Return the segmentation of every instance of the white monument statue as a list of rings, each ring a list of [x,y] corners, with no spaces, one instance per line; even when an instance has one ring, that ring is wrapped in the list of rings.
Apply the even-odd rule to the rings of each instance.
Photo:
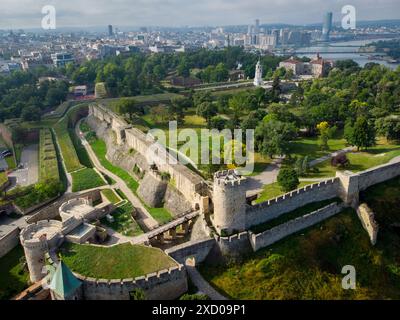
[[[262,68],[260,61],[258,61],[256,67],[254,82],[254,86],[256,86],[258,87],[263,85],[262,74],[263,73]]]

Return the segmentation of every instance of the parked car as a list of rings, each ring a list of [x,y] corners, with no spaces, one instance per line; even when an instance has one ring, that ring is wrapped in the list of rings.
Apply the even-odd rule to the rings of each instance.
[[[1,153],[2,158],[3,157],[13,156],[12,155],[12,153],[8,150],[4,151]]]

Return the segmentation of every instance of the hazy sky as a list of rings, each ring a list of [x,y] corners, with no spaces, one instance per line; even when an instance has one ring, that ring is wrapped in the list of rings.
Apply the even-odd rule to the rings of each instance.
[[[323,11],[333,11],[335,21],[341,20],[341,8],[345,5],[354,5],[357,10],[357,18],[361,20],[400,19],[400,0],[0,0],[0,28],[40,28],[42,19],[41,8],[45,5],[54,5],[57,11],[57,27],[64,27],[98,26],[110,24],[117,26],[180,26],[187,25],[191,26],[216,25],[248,24],[253,22],[255,18],[259,18],[262,23],[281,23],[304,24],[322,21]]]

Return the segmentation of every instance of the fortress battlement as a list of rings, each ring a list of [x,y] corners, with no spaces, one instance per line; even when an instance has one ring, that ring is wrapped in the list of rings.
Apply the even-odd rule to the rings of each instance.
[[[240,239],[247,238],[248,236],[248,232],[246,231],[238,233],[237,233],[228,237],[224,237],[216,235],[215,236],[216,241],[233,242],[237,240],[242,240]]]
[[[285,194],[258,204],[252,205],[247,207],[247,210],[256,211],[260,210],[264,210],[267,207],[283,202],[289,198],[293,198],[299,195],[310,192],[313,192],[318,189],[333,185],[338,182],[339,182],[339,178],[334,178],[326,180],[314,184],[308,185],[302,188],[300,188]]]
[[[143,286],[147,286],[153,283],[161,281],[159,280],[169,281],[177,275],[183,272],[185,272],[185,268],[183,264],[179,264],[179,265],[166,269],[133,278],[115,279],[110,279],[87,277],[82,275],[78,273],[74,272],[73,273],[78,279],[84,282],[88,285],[97,287],[98,286],[114,287],[117,286],[135,285],[140,287]]]
[[[225,185],[226,186],[233,186],[231,187],[239,186],[245,183],[247,179],[239,174],[236,170],[223,170],[225,171],[220,171],[214,174],[214,182],[219,185],[221,186]]]
[[[59,238],[62,227],[62,223],[60,221],[52,220],[42,220],[35,223],[29,225],[21,231],[20,236],[21,244],[32,249],[37,248],[41,248],[49,242],[53,243],[53,240]]]

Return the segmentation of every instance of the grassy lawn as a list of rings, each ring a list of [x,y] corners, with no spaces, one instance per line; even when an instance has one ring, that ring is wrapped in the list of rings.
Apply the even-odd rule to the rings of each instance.
[[[136,193],[137,189],[139,185],[135,179],[128,173],[124,170],[111,164],[106,158],[106,151],[107,153],[106,145],[104,141],[100,139],[98,139],[89,142],[92,148],[98,159],[103,167],[116,175],[122,179],[132,191],[132,192]]]
[[[8,181],[8,177],[6,172],[0,172],[0,186],[1,186]]]
[[[105,217],[101,221],[103,224],[111,228],[117,232],[123,235],[128,236],[137,236],[143,234],[143,231],[131,215],[134,209],[131,203],[129,202],[117,208],[112,214],[115,222],[109,223]]]
[[[282,191],[280,186],[276,181],[275,183],[269,184],[264,186],[264,189],[257,200],[254,201],[257,203],[261,203],[266,201],[277,197],[286,193],[285,191]],[[301,181],[298,187],[298,189],[303,187],[307,185],[315,183],[316,182],[308,181]]]
[[[69,127],[70,118],[74,117],[76,112],[79,112],[80,109],[87,106],[87,103],[81,103],[69,109],[65,116],[56,123],[53,128],[54,128],[61,151],[66,168],[69,173],[80,169],[84,167],[83,163],[81,163],[73,142],[71,138]],[[80,149],[79,151],[82,158],[83,151]]]
[[[72,270],[82,275],[95,278],[114,279],[133,278],[175,266],[177,265],[174,261],[160,250],[152,247],[138,245],[124,244],[107,248],[103,247],[98,247],[87,245],[82,245],[67,243],[62,247],[62,254],[63,260],[66,264]]]
[[[111,203],[115,204],[121,201],[120,199],[112,189],[105,189],[101,191],[102,195],[106,197]]]
[[[354,210],[348,209],[316,226],[304,230],[258,252],[252,254],[243,261],[227,265],[212,266],[204,265],[200,267],[201,274],[215,287],[226,296],[236,299],[294,300],[299,299],[309,300],[316,299],[320,300],[337,299],[400,299],[400,257],[398,248],[400,244],[400,237],[388,229],[381,230],[377,245],[373,247]],[[340,271],[345,264],[355,266],[357,279],[356,290],[344,290],[341,284],[343,276]],[[397,209],[396,221],[400,222],[400,217]],[[386,237],[391,240],[386,242],[381,239]]]
[[[0,259],[0,300],[4,300],[9,299],[13,297],[28,287],[28,282],[29,276],[28,272],[21,268],[20,259],[24,256],[24,252],[22,247],[19,245],[12,250],[6,255]]]
[[[84,190],[91,189],[101,186],[105,185],[105,182],[103,180],[94,169],[90,168],[84,168],[84,169],[77,171],[71,173],[73,182],[72,185],[72,192],[76,192]]]
[[[93,168],[93,165],[87,152],[85,148],[82,144],[80,139],[77,136],[74,129],[70,129],[69,131],[71,139],[75,148],[79,161],[81,164],[88,168]]]
[[[72,172],[83,168],[83,166],[80,162],[76,151],[73,143],[70,136],[68,128],[68,119],[65,117],[62,121],[57,123],[54,128],[61,151],[66,168],[67,172]]]
[[[388,144],[381,140],[380,140],[376,146],[372,147],[365,151],[354,153],[348,153],[347,156],[351,164],[345,169],[347,170],[355,172],[363,171],[371,168],[377,166],[387,163],[392,159],[400,155],[400,145]],[[308,176],[310,177],[314,177],[318,178],[323,177],[334,177],[336,173],[337,168],[331,166],[331,162],[332,161],[328,160],[323,162],[316,166],[319,170],[319,173],[313,173]]]
[[[255,233],[260,233],[270,229],[274,227],[287,222],[315,211],[335,202],[341,204],[342,200],[338,198],[334,198],[318,202],[311,203],[290,212],[284,214],[279,217],[262,224],[252,227],[251,230]]]
[[[308,138],[304,138],[300,139],[290,142],[289,146],[290,154],[293,158],[294,156],[301,157],[308,156],[310,161],[321,157],[329,153],[346,148],[347,147],[346,140],[339,136],[334,139],[329,139],[328,144],[330,150],[321,150],[319,145],[319,141],[317,137]]]
[[[139,185],[137,181],[127,172],[120,168],[115,166],[108,161],[105,156],[107,151],[106,150],[106,145],[104,141],[100,139],[95,140],[90,142],[92,148],[99,160],[103,167],[112,172],[124,180],[127,185],[132,191],[133,193],[137,195],[137,189]],[[164,208],[151,208],[145,205],[150,214],[160,223],[164,223],[170,221],[172,218],[171,214]]]
[[[39,175],[40,181],[53,180],[59,181],[60,179],[57,155],[52,135],[50,129],[41,129],[40,132],[39,155]]]

